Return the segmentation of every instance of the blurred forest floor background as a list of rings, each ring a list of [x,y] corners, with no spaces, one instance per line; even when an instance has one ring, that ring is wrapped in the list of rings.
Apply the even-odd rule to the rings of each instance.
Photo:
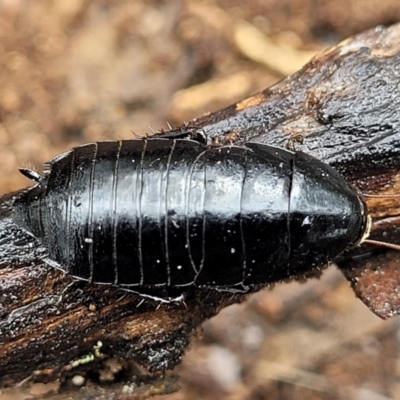
[[[40,171],[43,162],[76,145],[103,139],[126,139],[179,125],[206,112],[214,111],[269,86],[298,69],[316,53],[352,35],[375,26],[400,21],[400,8],[397,0],[257,0],[122,0],[79,0],[57,1],[0,0],[0,193],[19,189],[30,184],[16,169],[22,166],[33,166]],[[319,280],[281,285],[270,291],[261,291],[240,305],[231,306],[206,323],[178,368],[180,392],[153,398],[169,400],[198,399],[238,400],[287,399],[400,399],[399,319],[381,321],[360,302],[340,273],[332,265]],[[16,390],[0,396],[0,400],[24,398]]]

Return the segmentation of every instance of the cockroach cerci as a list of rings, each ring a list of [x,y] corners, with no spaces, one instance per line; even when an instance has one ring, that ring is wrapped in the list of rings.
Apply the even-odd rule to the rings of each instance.
[[[192,286],[246,293],[253,287],[306,275],[325,266],[346,249],[362,241],[368,230],[368,219],[364,202],[342,177],[329,166],[306,154],[255,143],[247,143],[245,147],[227,146],[208,146],[192,140],[151,138],[131,140],[98,142],[77,147],[52,159],[41,174],[28,170],[21,171],[37,183],[14,200],[13,221],[37,238],[47,250],[51,261],[75,277],[93,282],[119,285],[139,292],[154,288],[171,288],[183,294]]]

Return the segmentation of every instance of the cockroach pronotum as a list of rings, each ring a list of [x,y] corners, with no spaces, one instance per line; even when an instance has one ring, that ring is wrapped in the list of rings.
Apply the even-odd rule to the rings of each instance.
[[[309,274],[327,265],[345,250],[363,241],[369,233],[369,218],[362,197],[331,167],[306,154],[255,143],[248,143],[244,146],[208,146],[192,140],[150,138],[119,141],[106,141],[79,146],[52,159],[41,174],[25,169],[20,171],[37,183],[16,198],[13,211],[14,222],[39,240],[48,251],[49,260],[74,277],[96,283],[114,284],[139,292],[157,288],[173,289],[181,294],[194,286],[245,293],[253,287]]]

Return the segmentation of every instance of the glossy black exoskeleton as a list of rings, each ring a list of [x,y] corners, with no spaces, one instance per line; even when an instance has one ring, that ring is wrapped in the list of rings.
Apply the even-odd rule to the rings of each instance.
[[[328,166],[310,156],[256,143],[249,143],[244,147],[227,146],[209,147],[191,140],[140,139],[134,140],[100,142],[81,146],[58,156],[46,164],[47,168],[36,184],[16,199],[13,214],[14,222],[35,236],[47,249],[50,259],[75,277],[99,283],[108,283],[131,287],[138,291],[158,287],[178,289],[183,293],[190,287],[196,286],[246,292],[254,285],[262,285],[308,274],[326,265],[346,249],[358,243],[368,229],[365,205],[358,195],[341,176]]]

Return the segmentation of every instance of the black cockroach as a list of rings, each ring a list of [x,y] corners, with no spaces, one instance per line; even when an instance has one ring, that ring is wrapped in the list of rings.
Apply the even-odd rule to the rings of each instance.
[[[97,283],[116,284],[139,292],[157,288],[171,288],[183,294],[191,287],[204,287],[222,290],[246,292],[254,287],[308,274],[325,266],[345,250],[361,242],[368,233],[369,220],[364,202],[342,177],[329,166],[306,154],[255,143],[247,143],[245,147],[225,146],[208,146],[192,140],[155,138],[93,143],[77,147],[52,159],[40,176],[29,170],[20,171],[37,183],[15,199],[13,211],[14,222],[37,238],[47,250],[51,261],[75,277]]]

